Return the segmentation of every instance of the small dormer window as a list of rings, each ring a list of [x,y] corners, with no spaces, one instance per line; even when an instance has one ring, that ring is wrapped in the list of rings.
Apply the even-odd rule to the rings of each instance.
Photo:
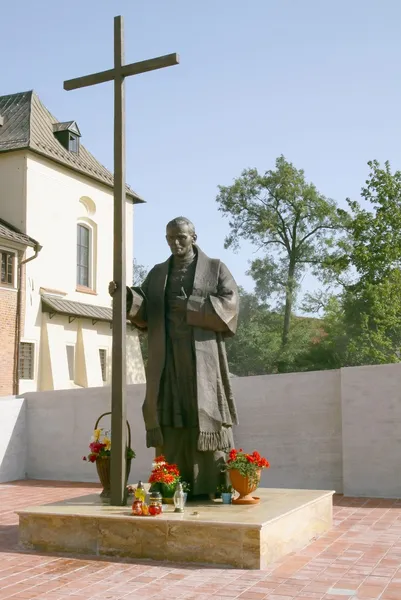
[[[79,153],[79,139],[81,136],[79,129],[75,121],[69,121],[71,122],[57,123],[53,124],[53,131],[56,138],[63,147],[68,151],[77,154]]]
[[[69,136],[69,145],[68,150],[71,152],[78,153],[79,149],[79,138],[75,135],[70,133]]]

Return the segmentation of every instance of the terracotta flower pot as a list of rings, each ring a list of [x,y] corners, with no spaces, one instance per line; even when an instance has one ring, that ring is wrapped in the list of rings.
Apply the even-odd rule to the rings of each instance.
[[[261,474],[261,470],[257,471],[257,481],[251,481],[248,477],[244,477],[239,471],[235,469],[231,469],[229,472],[231,483],[233,487],[239,495],[238,497],[233,500],[233,504],[254,504],[259,502],[259,498],[256,498],[251,495],[257,488],[259,485]]]

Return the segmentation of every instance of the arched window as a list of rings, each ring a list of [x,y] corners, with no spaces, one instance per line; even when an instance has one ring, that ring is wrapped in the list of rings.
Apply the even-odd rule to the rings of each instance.
[[[77,285],[80,286],[90,288],[91,286],[91,276],[92,278],[91,269],[91,232],[90,228],[82,224],[77,224]]]

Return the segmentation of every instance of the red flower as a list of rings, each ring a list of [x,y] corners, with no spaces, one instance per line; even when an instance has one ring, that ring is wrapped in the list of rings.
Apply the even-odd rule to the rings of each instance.
[[[94,463],[95,462],[97,457],[96,456],[95,454],[90,454],[88,458],[88,460],[92,463]]]
[[[159,456],[154,459],[155,464],[156,463],[165,463],[166,461],[165,457],[162,455]]]
[[[270,465],[266,458],[262,457],[259,452],[255,450],[252,454],[244,453],[242,449],[232,449],[229,453],[226,463],[229,469],[233,469],[240,468],[244,471],[244,469],[251,473],[256,469],[270,468]]]
[[[159,455],[154,461],[154,466],[148,481],[152,484],[157,483],[163,483],[167,485],[171,485],[178,481],[180,477],[179,469],[176,464],[169,464],[163,455]]]
[[[106,445],[102,443],[98,442],[92,442],[89,446],[90,450],[94,453],[99,453],[102,449],[106,447]]]
[[[85,455],[84,457],[83,455],[82,460],[87,461],[87,457]]]

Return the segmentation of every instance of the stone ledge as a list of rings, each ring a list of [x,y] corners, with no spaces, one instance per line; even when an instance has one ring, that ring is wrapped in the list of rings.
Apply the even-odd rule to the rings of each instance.
[[[224,505],[220,502],[210,503],[192,503],[187,506],[184,514],[175,514],[171,506],[165,507],[165,512],[157,517],[133,517],[129,507],[112,507],[102,502],[98,495],[85,496],[57,503],[28,508],[18,512],[19,522],[20,544],[26,548],[50,552],[66,552],[99,556],[111,556],[129,558],[141,558],[216,565],[250,569],[261,569],[281,557],[304,546],[314,538],[332,527],[332,492],[308,490],[287,490],[262,488],[257,491],[262,501],[259,505],[247,506]]]

